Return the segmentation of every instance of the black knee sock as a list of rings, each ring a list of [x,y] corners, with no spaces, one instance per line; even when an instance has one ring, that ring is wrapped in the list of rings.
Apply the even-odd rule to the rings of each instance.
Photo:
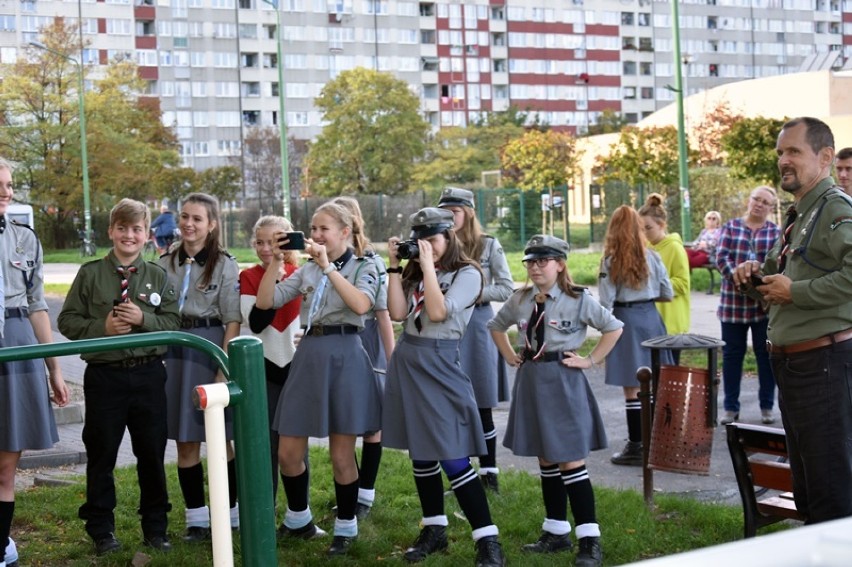
[[[282,474],[282,479],[285,492],[287,499],[287,506],[291,511],[296,512],[305,511],[308,507],[309,477],[307,469],[297,476],[291,477]]]
[[[334,482],[336,499],[338,508],[337,513],[337,517],[341,520],[352,520],[355,516],[358,494],[359,482],[357,479],[352,483],[345,485],[340,484],[336,481]]]
[[[584,464],[582,466],[562,472],[562,478],[566,488],[574,520],[575,526],[592,523],[597,523],[595,505],[595,498],[588,472]]]
[[[12,519],[14,514],[15,502],[0,501],[0,561],[4,561],[6,548],[9,542],[8,537],[10,533]]]
[[[546,514],[546,518],[561,521],[567,521],[567,497],[566,488],[561,475],[558,464],[554,464],[547,467],[540,465],[540,475],[542,495]]]
[[[632,442],[641,442],[642,438],[641,433],[641,404],[638,398],[628,399],[625,402],[626,417],[628,428],[628,439]]]
[[[381,442],[372,442],[374,443],[363,442],[362,455],[359,475],[360,487],[369,490],[374,490],[377,476],[382,455],[382,447]]]
[[[184,499],[186,508],[191,509],[199,508],[205,506],[204,477],[204,473],[203,464],[200,462],[194,466],[188,467],[178,468],[178,474],[179,482]]]
[[[426,462],[416,461],[412,463],[415,482],[421,505],[423,517],[426,518],[444,515],[443,485],[440,464],[436,461],[432,461]]]
[[[493,420],[493,413],[491,408],[478,408],[479,413],[485,437],[486,446],[488,454],[479,456],[480,467],[496,468],[496,446],[497,434]]]
[[[461,508],[473,530],[494,524],[491,518],[488,503],[483,485],[479,481],[476,473],[469,464],[464,470],[452,476],[448,476],[452,487]]]
[[[237,503],[237,497],[238,493],[237,484],[237,477],[235,459],[227,460],[227,467],[229,491],[229,504],[230,508],[234,508]]]

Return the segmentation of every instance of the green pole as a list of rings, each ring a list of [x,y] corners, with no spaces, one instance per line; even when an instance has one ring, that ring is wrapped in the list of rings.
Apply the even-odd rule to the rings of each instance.
[[[233,403],[238,492],[240,504],[240,534],[243,565],[247,567],[262,567],[277,564],[277,556],[274,509],[269,438],[270,428],[268,417],[263,350],[261,341],[255,337],[244,336],[233,339],[228,346],[228,354],[231,376],[242,391],[242,398]]]
[[[525,192],[521,190],[518,190],[519,195],[519,199],[520,207],[519,205],[520,221],[520,245],[524,246],[526,242],[525,227]]]
[[[285,106],[286,91],[285,87],[283,69],[282,46],[281,23],[279,0],[261,0],[273,7],[276,13],[276,30],[278,81],[279,89],[278,95],[279,101],[279,132],[282,192],[283,196],[283,216],[290,221],[290,198],[289,163]]]
[[[678,154],[679,186],[682,227],[682,236],[684,241],[692,241],[689,186],[687,159],[687,149],[685,127],[683,97],[684,99],[680,39],[680,33],[678,0],[671,0],[672,12],[675,79],[675,89],[677,104]]]

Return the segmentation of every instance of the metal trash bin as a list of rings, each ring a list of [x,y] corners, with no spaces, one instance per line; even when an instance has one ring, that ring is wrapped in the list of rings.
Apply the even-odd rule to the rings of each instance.
[[[709,474],[713,437],[713,427],[707,423],[707,415],[711,396],[710,375],[707,369],[699,369],[680,366],[661,366],[657,386],[648,467],[669,472],[705,475]]]

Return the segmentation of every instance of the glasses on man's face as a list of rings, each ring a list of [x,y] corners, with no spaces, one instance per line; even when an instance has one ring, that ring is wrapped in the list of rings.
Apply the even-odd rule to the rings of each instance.
[[[537,259],[532,259],[523,261],[524,266],[528,269],[534,266],[541,268],[546,267],[550,261],[555,260],[555,258],[539,258]]]
[[[750,199],[756,203],[769,207],[775,206],[774,205],[774,203],[770,201],[763,199],[759,197],[751,196]]]

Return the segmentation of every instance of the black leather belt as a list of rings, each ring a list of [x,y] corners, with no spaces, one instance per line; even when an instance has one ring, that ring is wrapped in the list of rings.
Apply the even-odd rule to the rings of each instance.
[[[159,355],[149,355],[151,356],[133,357],[117,361],[98,363],[91,363],[92,366],[99,367],[123,369],[127,369],[145,366],[154,362],[162,362],[162,357]]]
[[[215,318],[182,317],[180,326],[185,329],[194,328],[200,328],[221,327],[223,324],[221,319]]]
[[[28,318],[28,307],[17,307],[15,308],[5,308],[5,319],[16,318]]]
[[[317,326],[312,326],[306,331],[306,335],[313,336],[336,335],[358,334],[362,328],[352,325],[315,325]]]
[[[552,362],[564,360],[565,356],[562,352],[556,351],[546,352],[542,354],[537,358],[533,358],[535,353],[533,351],[525,349],[522,353],[523,360],[526,362]]]
[[[626,302],[619,302],[617,301],[613,303],[613,307],[623,307],[630,308],[635,306],[642,305],[650,303],[654,303],[654,300],[640,300],[642,301]]]

